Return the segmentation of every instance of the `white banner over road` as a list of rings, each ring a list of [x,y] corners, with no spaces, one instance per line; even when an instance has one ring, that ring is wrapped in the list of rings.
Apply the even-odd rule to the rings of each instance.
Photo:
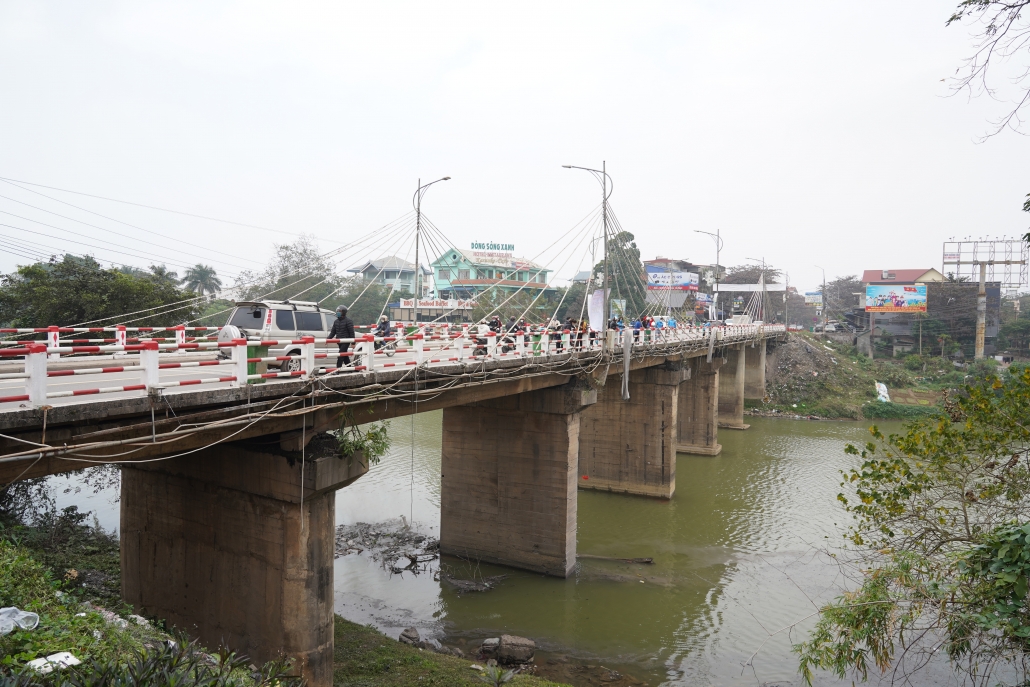
[[[715,292],[760,292],[764,290],[771,292],[782,292],[786,291],[786,284],[776,284],[770,283],[764,284],[733,284],[722,283],[713,285]]]

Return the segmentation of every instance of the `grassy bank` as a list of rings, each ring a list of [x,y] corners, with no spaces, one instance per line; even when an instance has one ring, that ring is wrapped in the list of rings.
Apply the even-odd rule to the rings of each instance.
[[[480,672],[470,668],[472,661],[425,651],[403,644],[385,636],[373,628],[356,624],[337,616],[335,623],[335,660],[334,685],[341,687],[398,687],[411,685],[449,687],[471,687],[484,685],[479,679]],[[519,675],[507,684],[526,687],[561,687],[556,683],[526,675]]]

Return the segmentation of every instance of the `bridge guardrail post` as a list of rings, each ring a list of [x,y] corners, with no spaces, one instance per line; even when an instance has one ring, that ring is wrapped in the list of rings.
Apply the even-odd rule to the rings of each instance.
[[[541,333],[538,345],[535,354],[538,356],[547,356],[549,347],[549,332],[545,329]]]
[[[186,336],[185,325],[178,325],[173,327],[175,334],[175,342],[177,347],[177,355],[185,355],[188,351],[183,346],[186,342]]]
[[[421,365],[424,359],[424,331],[426,330],[420,328],[414,335],[414,344],[416,364]]]
[[[486,357],[489,359],[493,359],[497,357],[497,339],[496,332],[490,331],[487,335],[487,352]]]
[[[516,352],[519,357],[525,357],[525,332],[520,330],[517,333],[515,337],[515,346]]]
[[[231,383],[232,387],[246,386],[248,383],[248,344],[247,340],[243,338],[233,339],[233,345],[231,350],[235,380]]]
[[[56,326],[51,326],[47,328],[47,338],[46,349],[55,349],[60,347],[59,334],[59,328]],[[47,355],[50,359],[57,360],[60,358],[60,353],[56,352],[51,352]]]
[[[563,328],[561,338],[563,346],[563,352],[571,352],[571,334],[569,330]]]
[[[305,372],[304,379],[310,379],[316,374],[315,361],[315,337],[311,336],[302,336],[301,339],[304,343],[301,345],[302,369]]]
[[[47,346],[36,344],[27,345],[28,353],[25,357],[25,371],[29,376],[26,383],[26,388],[30,404],[34,407],[39,407],[46,404],[47,396]]]
[[[375,355],[375,338],[373,334],[365,334],[360,344],[356,345],[355,348],[359,358],[359,362],[365,367],[366,371],[372,371],[376,368]]]
[[[156,341],[147,341],[142,343],[143,348],[140,352],[141,383],[145,385],[149,394],[158,388],[159,380],[159,343]]]
[[[463,327],[461,332],[453,340],[455,344],[457,353],[456,357],[460,363],[464,360],[465,353],[464,349],[466,344],[468,331],[468,327]]]
[[[126,327],[123,325],[117,325],[115,331],[115,345],[124,347],[127,343],[126,338]],[[126,351],[115,351],[113,356],[120,357],[126,355]]]

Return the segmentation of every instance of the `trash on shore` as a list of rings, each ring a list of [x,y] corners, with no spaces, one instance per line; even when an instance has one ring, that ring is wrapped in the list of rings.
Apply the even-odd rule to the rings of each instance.
[[[15,607],[5,607],[0,609],[0,636],[13,632],[16,628],[20,628],[24,630],[33,630],[38,626],[39,620],[38,614],[21,610]]]
[[[500,582],[508,577],[507,575],[501,575],[486,577],[481,577],[477,579],[463,579],[457,578],[449,574],[445,571],[440,571],[439,580],[457,591],[459,596],[463,593],[476,592],[485,592],[495,588]]]
[[[65,651],[56,653],[30,661],[26,665],[38,673],[43,674],[47,674],[56,669],[60,669],[81,664],[81,661],[69,652]]]

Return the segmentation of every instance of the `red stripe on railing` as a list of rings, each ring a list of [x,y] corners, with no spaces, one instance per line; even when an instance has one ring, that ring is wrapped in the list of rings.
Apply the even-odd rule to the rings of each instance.
[[[29,400],[29,395],[20,395],[18,396],[12,396],[0,397],[0,403],[27,401]]]

